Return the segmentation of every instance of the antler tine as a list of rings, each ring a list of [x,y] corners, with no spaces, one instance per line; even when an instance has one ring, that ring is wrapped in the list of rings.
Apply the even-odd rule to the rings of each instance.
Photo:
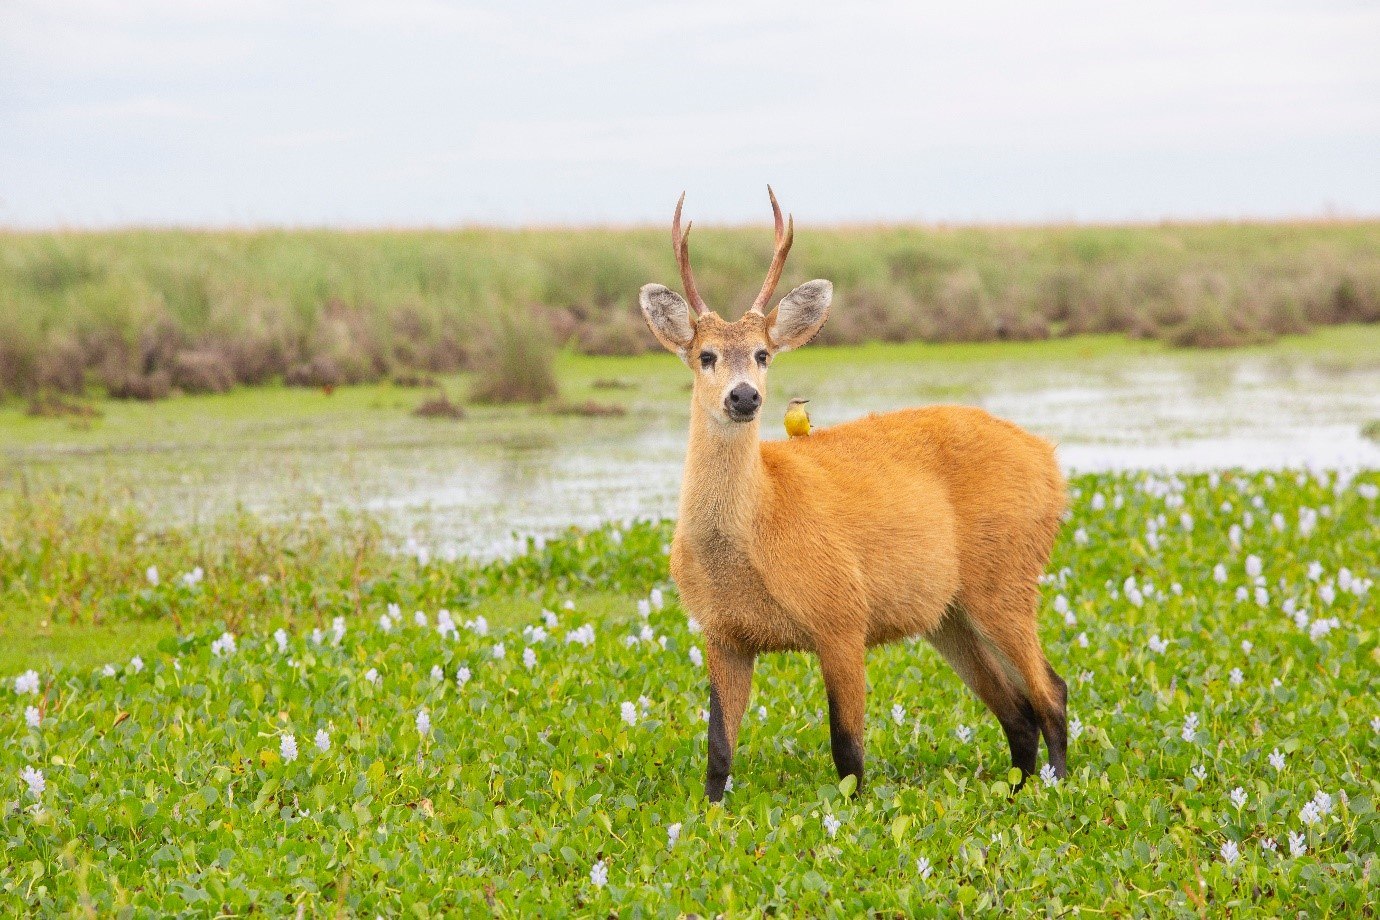
[[[768,186],[769,196],[773,209],[776,246],[772,262],[762,288],[754,303],[748,312],[762,313],[765,306],[771,297],[780,279],[790,249],[793,242],[793,215],[787,217],[784,235],[783,232],[781,211],[773,190]]]
[[[710,310],[698,292],[691,267],[688,245],[688,237],[694,222],[687,224],[683,233],[681,229],[681,216],[685,195],[684,191],[677,204],[673,220],[672,239],[683,284],[689,303],[698,315],[708,314]]]

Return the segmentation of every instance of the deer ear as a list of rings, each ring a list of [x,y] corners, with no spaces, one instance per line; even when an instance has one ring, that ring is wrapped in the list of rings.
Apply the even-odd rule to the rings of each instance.
[[[687,349],[694,337],[695,331],[695,322],[688,304],[679,294],[660,284],[647,284],[640,289],[639,303],[647,325],[659,342],[668,350],[684,359]]]
[[[783,298],[767,318],[767,335],[776,352],[783,352],[803,346],[815,337],[825,323],[832,298],[832,282],[825,280],[813,280],[799,286]]]

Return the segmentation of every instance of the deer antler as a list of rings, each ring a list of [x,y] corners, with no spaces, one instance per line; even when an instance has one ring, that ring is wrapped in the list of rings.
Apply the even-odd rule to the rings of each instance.
[[[783,225],[782,214],[774,192],[768,184],[768,190],[774,216],[775,250],[772,262],[762,288],[749,312],[762,313],[765,306],[771,297],[778,283],[793,241],[793,215],[789,217],[783,235]]]
[[[672,240],[686,294],[690,304],[697,314],[702,316],[711,312],[699,293],[694,278],[689,256],[688,239],[693,222],[687,224],[683,233],[681,229],[681,216],[685,195],[684,191],[678,202],[675,212],[672,231]]]

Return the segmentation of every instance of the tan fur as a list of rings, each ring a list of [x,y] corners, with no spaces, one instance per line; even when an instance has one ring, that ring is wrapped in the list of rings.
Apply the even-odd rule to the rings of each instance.
[[[749,692],[753,658],[764,651],[807,650],[819,656],[838,732],[856,744],[859,779],[865,691],[865,648],[915,635],[928,638],[1007,727],[1014,757],[1027,772],[1015,734],[1040,729],[1059,734],[1056,768],[1062,773],[1063,685],[1048,667],[1036,634],[1038,580],[1048,561],[1067,497],[1051,444],[977,408],[938,406],[874,415],[789,441],[760,442],[760,417],[736,423],[725,415],[724,396],[737,381],[751,383],[766,400],[766,371],[750,358],[764,348],[773,354],[809,340],[823,323],[793,331],[803,342],[773,342],[766,331],[786,326],[752,311],[734,324],[708,313],[695,320],[693,340],[673,347],[695,374],[689,443],[670,569],[684,603],[706,634],[712,686],[721,706],[729,758]],[[712,371],[701,367],[697,357],[706,351],[719,356]],[[835,735],[835,757],[842,773],[844,764]],[[711,725],[711,776],[715,752]]]

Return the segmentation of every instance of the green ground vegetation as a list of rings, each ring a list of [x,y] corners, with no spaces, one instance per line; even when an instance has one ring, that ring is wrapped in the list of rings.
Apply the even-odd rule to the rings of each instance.
[[[416,380],[479,365],[502,367],[512,317],[551,343],[591,354],[635,354],[655,347],[635,307],[636,291],[649,280],[678,283],[665,227],[627,230],[491,230],[342,232],[309,230],[0,233],[0,393],[81,392],[91,387],[133,398],[159,398],[175,391],[202,392],[273,381],[324,387],[385,379]],[[886,227],[804,228],[799,232],[782,289],[816,276],[836,282],[836,306],[820,342],[845,345],[874,341],[987,341],[1112,332],[1188,345],[1217,346],[1256,342],[1326,324],[1380,321],[1380,223],[1330,223],[1173,225],[1134,227],[955,228]],[[771,235],[762,228],[705,228],[696,235],[697,277],[709,302],[729,314],[744,308],[770,260]]]
[[[1052,663],[1070,682],[1071,776],[1056,785],[1037,778],[1014,796],[1001,730],[923,642],[876,649],[869,659],[868,787],[858,793],[832,775],[823,687],[807,656],[773,656],[761,662],[726,803],[703,802],[705,673],[665,568],[669,522],[645,522],[565,535],[493,564],[417,560],[387,552],[369,520],[312,518],[276,525],[239,515],[212,526],[161,529],[80,490],[7,491],[0,514],[0,608],[6,620],[0,678],[0,910],[15,915],[243,914],[684,916],[1043,915],[1148,916],[1361,916],[1378,884],[1380,731],[1379,474],[1233,473],[1173,476],[1138,473],[1080,476],[1043,592],[1042,637]]]

